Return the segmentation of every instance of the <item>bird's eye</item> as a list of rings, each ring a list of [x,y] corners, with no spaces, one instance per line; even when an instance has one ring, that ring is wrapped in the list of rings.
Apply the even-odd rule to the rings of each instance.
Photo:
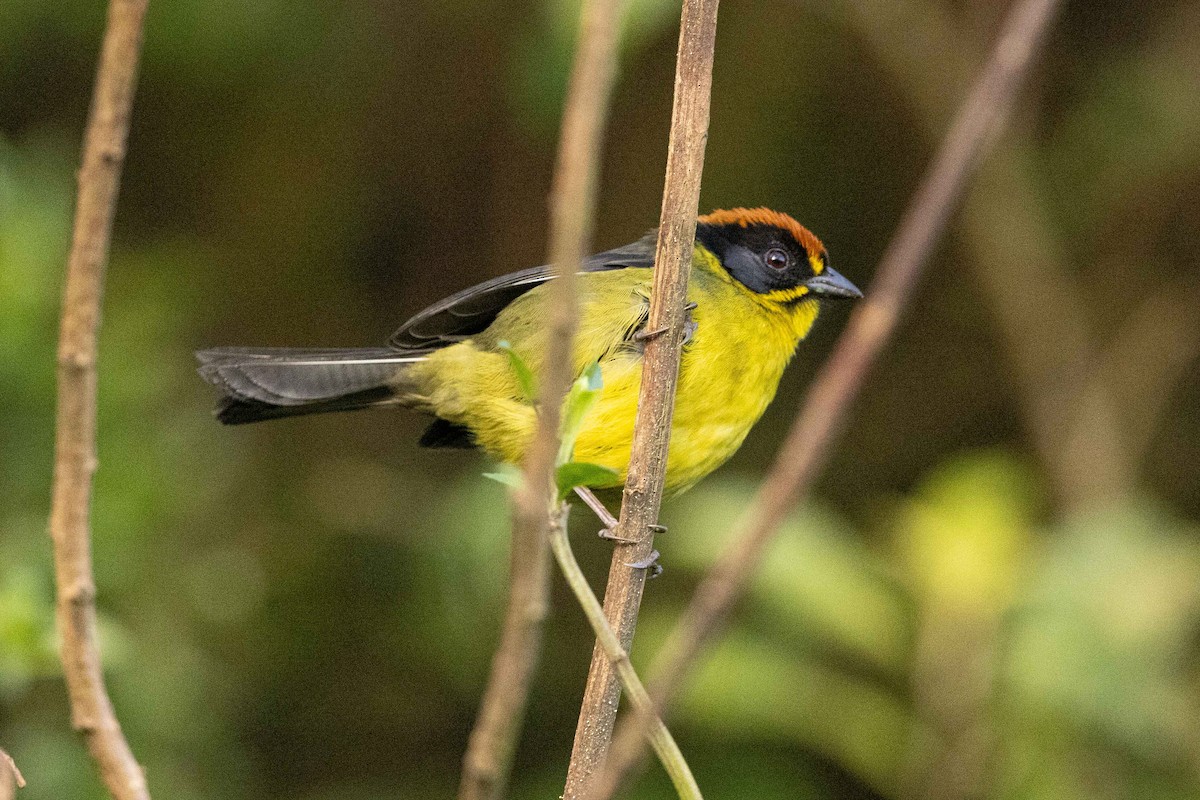
[[[764,259],[766,264],[770,267],[776,270],[782,270],[788,268],[791,259],[785,250],[778,248],[772,248],[765,253]]]

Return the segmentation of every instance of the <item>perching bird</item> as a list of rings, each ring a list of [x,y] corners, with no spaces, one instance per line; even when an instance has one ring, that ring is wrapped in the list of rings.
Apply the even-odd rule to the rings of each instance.
[[[536,267],[494,279],[449,297],[414,316],[393,335],[387,347],[367,349],[283,349],[221,348],[197,352],[200,375],[226,393],[216,413],[221,423],[238,424],[307,414],[402,405],[436,418],[420,440],[427,447],[479,447],[501,462],[519,463],[536,427],[536,408],[523,394],[506,346],[539,375],[546,343],[547,284],[554,276],[550,267]],[[666,476],[667,491],[684,491],[730,458],[773,398],[784,369],[818,317],[818,298],[858,298],[862,292],[829,265],[825,248],[814,235],[788,215],[763,208],[715,211],[698,219],[688,292],[690,318],[680,368]],[[572,360],[576,376],[598,361],[604,386],[576,441],[575,459],[614,469],[614,487],[623,484],[629,460],[642,366],[643,332],[647,319],[656,236],[653,231],[634,243],[586,259],[579,277],[579,319]]]

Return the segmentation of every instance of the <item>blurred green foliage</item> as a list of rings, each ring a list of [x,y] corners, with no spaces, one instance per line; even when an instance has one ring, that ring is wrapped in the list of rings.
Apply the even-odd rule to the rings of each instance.
[[[104,655],[115,703],[157,798],[427,798],[451,796],[501,616],[508,517],[503,488],[479,477],[488,466],[476,455],[417,450],[421,420],[397,414],[342,415],[230,431],[211,422],[209,392],[192,371],[191,350],[216,344],[357,345],[381,341],[411,311],[473,282],[543,260],[546,197],[578,3],[155,2],[150,5],[144,62],[108,280],[101,348],[100,435],[94,530]],[[954,231],[895,344],[871,380],[812,503],[791,517],[730,629],[690,683],[674,726],[701,785],[715,798],[1176,798],[1200,791],[1196,634],[1200,620],[1200,379],[1187,314],[1200,305],[1194,211],[1200,191],[1199,8],[1195,2],[1069,4],[1008,140],[1035,196],[984,179],[972,195],[1033,216],[1050,238],[1002,228],[989,250],[973,225]],[[703,207],[761,203],[790,211],[823,236],[840,269],[862,286],[1004,6],[859,0],[826,6],[773,0],[722,7]],[[47,514],[52,453],[55,332],[78,149],[103,18],[103,3],[0,2],[0,625],[0,743],[23,767],[29,799],[103,796],[70,721],[55,652]],[[1030,415],[1020,347],[1060,347],[1035,330],[1004,336],[980,273],[1044,240],[1055,244],[1041,270],[1062,270],[1112,367],[1136,478],[1121,499],[1069,512]],[[664,577],[650,585],[634,659],[645,665],[744,508],[814,370],[844,323],[845,309],[831,308],[801,352],[771,410],[731,465],[665,508]],[[659,0],[632,2],[607,152],[596,247],[632,240],[657,220],[670,107],[677,7]],[[592,643],[588,628],[560,584],[513,785],[513,797],[553,797],[560,791]],[[575,548],[598,583],[608,558],[591,518],[574,515]],[[652,768],[636,796],[669,797],[667,780]],[[1139,329],[1138,301],[1159,297]]]

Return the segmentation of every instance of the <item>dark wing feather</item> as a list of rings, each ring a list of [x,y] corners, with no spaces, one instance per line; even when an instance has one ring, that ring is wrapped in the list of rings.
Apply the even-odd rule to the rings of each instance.
[[[552,267],[542,266],[524,270],[490,280],[459,292],[423,310],[407,321],[389,340],[389,346],[399,350],[428,350],[448,345],[479,333],[486,329],[503,309],[517,297],[554,277]],[[632,267],[645,268],[652,267],[657,233],[653,230],[635,242],[585,259],[582,272],[594,272]]]

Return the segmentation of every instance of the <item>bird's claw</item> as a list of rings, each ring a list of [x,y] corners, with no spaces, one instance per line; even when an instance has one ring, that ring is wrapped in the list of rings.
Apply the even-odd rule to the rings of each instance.
[[[695,301],[687,303],[684,308],[685,315],[683,344],[690,343],[699,325],[691,317],[691,313],[698,305]],[[653,330],[641,330],[634,333],[632,337],[635,342],[642,343],[658,337],[667,332],[668,327],[664,326]]]
[[[652,550],[650,554],[644,559],[628,563],[625,566],[635,569],[641,569],[650,570],[649,578],[652,579],[657,577],[662,574],[663,568],[659,561],[660,553],[656,550]]]
[[[687,303],[684,308],[685,312],[684,335],[683,342],[684,346],[691,342],[698,328],[698,324],[691,318],[691,311],[697,308],[698,304],[695,301]]]
[[[650,331],[643,330],[636,332],[633,336],[634,340],[638,342],[645,342],[658,337],[667,332],[668,328],[666,327],[661,327]]]
[[[636,544],[638,540],[617,535],[614,528],[603,528],[598,533],[599,538],[610,541],[622,544]]]

